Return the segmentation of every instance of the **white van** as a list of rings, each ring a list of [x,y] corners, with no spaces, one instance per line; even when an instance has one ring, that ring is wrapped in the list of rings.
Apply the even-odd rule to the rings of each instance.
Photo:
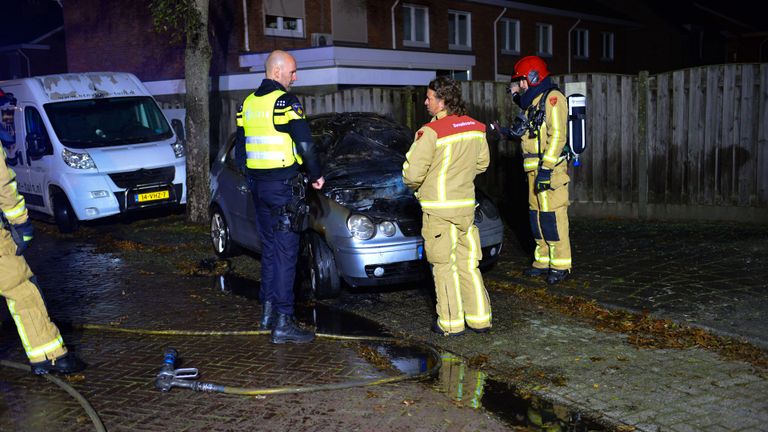
[[[186,172],[183,133],[171,127],[152,96],[135,76],[128,73],[94,72],[41,76],[0,82],[0,87],[6,94],[11,93],[14,99],[0,107],[2,126],[14,137],[14,141],[3,144],[8,157],[7,161],[16,173],[19,191],[23,194],[28,208],[52,216],[63,233],[77,230],[78,221],[95,219],[145,208],[161,206],[177,206],[186,203]]]

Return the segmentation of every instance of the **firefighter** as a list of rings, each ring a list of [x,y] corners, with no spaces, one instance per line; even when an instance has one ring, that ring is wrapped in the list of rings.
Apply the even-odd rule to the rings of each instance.
[[[484,124],[466,115],[466,109],[461,97],[461,88],[452,78],[441,76],[429,83],[425,103],[432,120],[417,131],[403,166],[403,177],[405,185],[415,190],[423,211],[423,225],[422,232],[426,256],[432,267],[436,292],[438,321],[433,324],[432,331],[449,336],[462,335],[467,327],[476,332],[488,332],[491,327],[491,306],[478,265],[482,255],[478,230],[474,224],[475,202],[474,180],[477,174],[484,172],[489,164],[489,153]]]
[[[514,134],[516,127],[512,125],[513,134],[521,138],[524,168],[528,182],[529,220],[536,244],[532,266],[523,272],[528,277],[545,276],[548,284],[556,284],[569,277],[572,265],[568,216],[567,212],[569,203],[568,184],[570,179],[567,173],[568,163],[564,149],[567,139],[567,99],[551,80],[546,63],[538,56],[527,56],[516,62],[510,90],[525,113],[525,128]]]
[[[50,319],[35,277],[22,254],[33,238],[34,230],[29,220],[24,198],[18,193],[15,173],[6,163],[5,147],[1,146],[3,162],[0,166],[0,208],[3,226],[0,230],[0,293],[5,298],[11,315],[15,323],[33,373],[39,375],[50,373],[71,374],[85,369],[86,365],[76,356],[67,350],[59,330]],[[13,143],[14,138],[4,128],[0,128],[0,139],[4,145]],[[0,89],[0,105],[4,104],[13,97],[9,94],[5,94]]]
[[[298,176],[300,164],[305,167],[311,186],[318,190],[322,188],[325,179],[321,176],[318,158],[314,152],[311,133],[301,104],[296,96],[287,91],[297,78],[295,58],[286,51],[275,50],[267,57],[265,68],[265,78],[258,89],[245,99],[237,114],[238,155],[245,168],[248,184],[254,201],[261,244],[261,284],[260,295],[263,306],[262,328],[272,330],[271,339],[273,343],[306,343],[314,340],[314,333],[297,326],[294,320],[294,297],[293,290],[296,264],[299,248],[299,233],[291,231],[292,219],[298,216],[288,208],[293,198],[293,182]]]

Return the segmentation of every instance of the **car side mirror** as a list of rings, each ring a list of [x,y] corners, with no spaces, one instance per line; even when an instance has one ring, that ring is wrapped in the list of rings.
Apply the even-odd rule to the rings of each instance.
[[[173,129],[176,134],[179,141],[186,147],[186,139],[183,125],[180,119],[171,119],[171,125]]]
[[[29,133],[26,138],[28,158],[32,160],[38,160],[44,156],[53,154],[53,150],[51,142],[47,135],[38,133]]]

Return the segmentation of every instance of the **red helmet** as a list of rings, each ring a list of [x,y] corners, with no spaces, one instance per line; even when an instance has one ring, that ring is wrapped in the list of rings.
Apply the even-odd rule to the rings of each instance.
[[[536,86],[550,74],[545,63],[539,56],[526,56],[517,62],[514,67],[514,74],[512,77],[512,81],[517,80],[526,79],[529,85]]]

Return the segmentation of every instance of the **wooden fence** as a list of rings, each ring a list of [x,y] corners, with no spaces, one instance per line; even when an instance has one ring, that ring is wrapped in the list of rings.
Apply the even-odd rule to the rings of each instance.
[[[723,219],[768,222],[768,63],[719,65],[688,69],[655,75],[572,74],[552,77],[562,88],[571,83],[586,83],[588,148],[581,158],[581,166],[570,168],[572,212],[576,214],[661,219]],[[371,111],[388,115],[414,129],[429,120],[423,103],[426,87],[409,88],[355,88],[320,96],[300,95],[307,113]],[[501,200],[525,200],[515,195],[523,193],[519,144],[503,140],[491,148],[492,162],[488,172],[478,180],[490,194]],[[505,91],[505,82],[462,82],[463,96],[473,117],[487,123],[497,120],[506,125],[518,110]],[[238,105],[245,95],[231,93],[216,99],[221,102],[219,124],[213,124],[221,141],[234,130],[233,118]]]

